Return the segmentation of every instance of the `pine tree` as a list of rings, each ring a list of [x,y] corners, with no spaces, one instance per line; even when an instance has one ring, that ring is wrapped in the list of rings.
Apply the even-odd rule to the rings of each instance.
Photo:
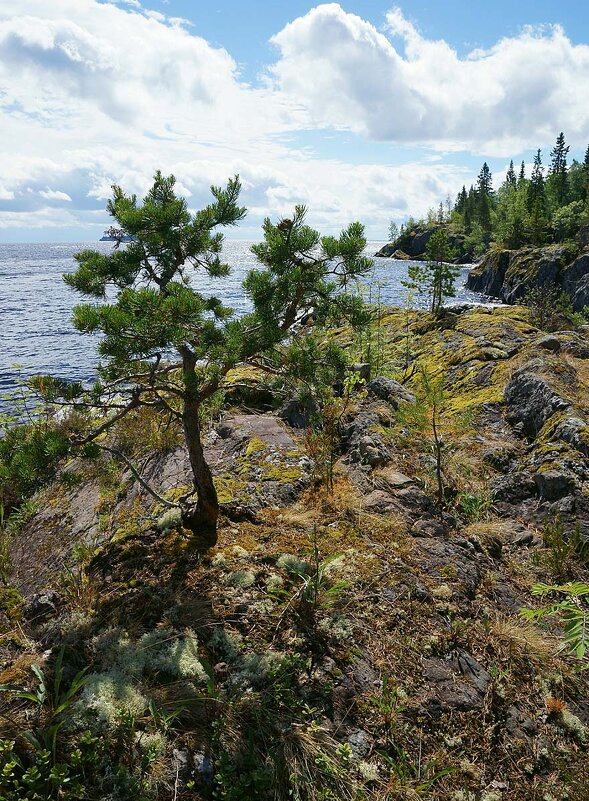
[[[520,183],[524,181],[526,177],[525,172],[525,162],[523,159],[520,166],[520,169],[518,179],[518,183]]]
[[[585,174],[584,189],[584,194],[583,199],[586,200],[589,196],[589,146],[588,146],[584,156],[583,166]]]
[[[365,316],[361,299],[345,292],[349,280],[366,274],[372,263],[361,255],[366,243],[362,225],[352,224],[338,237],[322,237],[305,223],[305,207],[297,207],[291,219],[264,223],[264,241],[251,248],[263,268],[249,272],[242,287],[253,311],[237,320],[215,295],[198,293],[191,285],[190,273],[196,269],[219,281],[230,272],[229,266],[221,261],[222,227],[235,225],[246,213],[238,204],[240,184],[236,176],[224,188],[212,187],[213,203],[193,215],[174,190],[175,178],[158,173],[142,203],[115,185],[107,208],[119,227],[114,230],[119,243],[128,235],[132,242],[108,255],[88,249],[77,254],[78,270],[64,277],[67,284],[85,296],[106,301],[80,305],[74,311],[74,326],[88,334],[101,333],[99,380],[90,392],[79,386],[79,407],[93,406],[102,411],[104,421],[72,442],[78,448],[90,443],[116,453],[99,438],[123,417],[149,406],[183,431],[194,484],[190,491],[175,503],[156,495],[122,453],[117,453],[147,490],[166,506],[175,508],[183,526],[192,532],[194,547],[202,551],[215,544],[219,503],[211,472],[203,451],[201,429],[202,406],[223,388],[226,374],[238,364],[254,364],[260,369],[281,370],[284,347],[299,316],[311,306],[318,322],[344,318],[358,322]],[[73,389],[49,382],[55,397]]]
[[[460,268],[449,263],[454,254],[449,242],[448,233],[445,228],[438,228],[431,236],[426,247],[427,262],[411,264],[408,268],[409,280],[401,282],[407,289],[427,297],[432,314],[438,314],[445,299],[456,295],[455,281],[460,272]]]

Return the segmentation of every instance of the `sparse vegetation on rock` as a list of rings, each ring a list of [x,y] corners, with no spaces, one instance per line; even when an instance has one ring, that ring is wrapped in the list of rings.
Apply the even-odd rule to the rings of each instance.
[[[348,325],[304,327],[289,352],[292,380],[274,383],[252,365],[227,374],[228,393],[202,421],[202,445],[220,503],[217,544],[202,554],[191,548],[191,535],[120,459],[105,451],[94,460],[57,460],[30,485],[34,499],[11,525],[0,605],[0,797],[69,799],[311,801],[429,798],[433,801],[586,799],[589,780],[589,684],[581,663],[586,657],[587,539],[589,535],[589,346],[582,328],[547,332],[532,308],[518,307],[459,307],[439,311],[381,308],[379,316],[382,373],[359,380],[364,342]],[[191,489],[192,471],[180,431],[162,430],[160,411],[146,405],[133,428],[128,419],[110,428],[105,443],[143,466],[143,475],[158,496],[173,503]],[[301,378],[319,363],[322,380],[306,388]]]

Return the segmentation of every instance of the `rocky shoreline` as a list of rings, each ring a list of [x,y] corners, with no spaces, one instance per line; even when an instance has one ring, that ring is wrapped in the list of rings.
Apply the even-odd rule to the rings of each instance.
[[[433,233],[439,227],[419,227],[405,233],[395,240],[383,246],[374,256],[404,260],[426,260],[426,247]],[[465,235],[450,233],[448,239],[450,246],[455,253],[452,263],[459,264],[471,264],[474,258],[472,250],[467,247]]]
[[[406,764],[435,764],[449,770],[438,777],[428,772],[428,797],[437,801],[527,801],[532,798],[584,799],[589,775],[589,679],[558,646],[558,629],[523,622],[519,610],[539,604],[531,589],[538,581],[588,580],[581,544],[589,537],[589,340],[576,330],[548,334],[534,326],[528,308],[507,307],[450,309],[437,321],[425,312],[388,309],[381,320],[385,364],[393,366],[410,347],[412,360],[444,380],[445,510],[437,509],[431,451],[408,422],[421,397],[418,373],[408,373],[403,384],[385,374],[372,378],[344,415],[333,492],[319,486],[298,415],[268,410],[268,390],[253,375],[245,406],[236,391],[232,405],[210,429],[205,444],[223,507],[218,546],[204,558],[188,553],[183,532],[154,521],[162,512],[122,466],[107,460],[77,471],[77,480],[61,478],[37,494],[33,516],[13,541],[14,585],[24,600],[17,624],[27,637],[6,636],[0,641],[1,681],[28,682],[30,663],[44,664],[48,650],[66,643],[92,676],[75,707],[77,721],[108,738],[118,725],[100,690],[116,681],[122,708],[132,697],[141,736],[152,737],[148,703],[170,703],[174,692],[201,693],[202,718],[185,712],[162,736],[158,771],[181,798],[207,799],[224,778],[223,766],[230,757],[239,777],[246,771],[247,742],[256,742],[257,766],[275,776],[274,750],[282,748],[286,731],[305,731],[306,747],[341,757],[341,781],[319,775],[341,798],[396,799],[424,782],[423,773],[399,786],[388,761],[402,750]],[[146,445],[148,428],[126,433],[158,491],[171,498],[184,491],[190,474],[183,449],[172,443],[157,451]],[[180,652],[190,642],[192,661],[173,663],[158,650],[159,673],[144,660],[126,671],[129,650],[159,639]],[[257,742],[252,720],[263,721],[264,747]],[[5,634],[16,625],[4,610],[2,624]]]
[[[579,253],[575,246],[552,245],[541,248],[524,248],[517,250],[493,250],[486,254],[470,273],[467,279],[466,288],[486,295],[499,298],[507,303],[513,303],[523,298],[531,289],[545,287],[559,287],[569,298],[574,311],[580,311],[589,304],[589,253]]]

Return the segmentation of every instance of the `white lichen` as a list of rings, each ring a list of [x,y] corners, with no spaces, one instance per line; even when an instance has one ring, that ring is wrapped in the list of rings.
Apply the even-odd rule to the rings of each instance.
[[[294,573],[300,575],[308,575],[311,571],[309,563],[291,554],[282,554],[277,561],[277,566],[291,573]]]
[[[107,673],[91,674],[78,703],[78,711],[86,720],[96,722],[99,728],[116,728],[126,718],[136,719],[142,716],[147,710],[148,702],[146,698],[139,690],[128,676],[116,671]]]
[[[219,552],[212,557],[211,562],[212,567],[226,567],[227,563],[227,558],[223,552]]]
[[[376,764],[365,761],[360,761],[358,764],[358,771],[360,775],[364,780],[368,782],[373,781],[378,781],[380,777],[378,767]]]
[[[242,589],[246,589],[252,586],[255,582],[255,575],[252,571],[246,570],[241,570],[232,573],[225,577],[225,583],[233,587],[237,587]]]
[[[276,573],[270,573],[265,580],[265,586],[268,592],[272,593],[277,591],[281,589],[284,585],[284,581],[280,575]]]
[[[231,549],[231,555],[238,559],[247,559],[250,555],[248,551],[242,547],[238,545],[234,545]]]
[[[162,515],[157,521],[157,527],[160,531],[164,532],[176,529],[180,529],[182,526],[182,511],[178,508],[171,508]]]
[[[322,620],[319,624],[318,628],[328,637],[338,643],[342,644],[352,639],[354,634],[353,625],[349,619],[342,615],[338,614],[334,614]]]
[[[152,670],[161,672],[174,679],[188,679],[197,683],[207,683],[208,677],[198,655],[198,641],[193,631],[187,630],[182,636],[178,636],[165,629],[145,634],[139,642],[139,646],[145,653],[145,666]]]
[[[220,627],[215,629],[208,643],[209,647],[215,651],[227,662],[235,662],[241,658],[243,649],[243,641],[241,635],[227,632]]]

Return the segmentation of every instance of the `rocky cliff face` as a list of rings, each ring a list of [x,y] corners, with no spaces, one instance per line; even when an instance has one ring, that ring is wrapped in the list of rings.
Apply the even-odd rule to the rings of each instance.
[[[19,621],[3,612],[0,683],[32,685],[31,663],[39,663],[51,677],[55,652],[65,644],[68,678],[85,666],[91,679],[75,698],[57,743],[61,760],[87,748],[86,730],[101,743],[85,770],[91,797],[287,800],[294,781],[300,798],[385,799],[424,797],[437,801],[525,801],[552,798],[586,801],[589,776],[589,679],[559,647],[559,628],[524,622],[519,610],[540,603],[530,590],[537,582],[588,581],[585,541],[589,534],[589,341],[574,331],[548,335],[531,324],[526,308],[460,309],[435,322],[427,313],[392,310],[383,317],[381,332],[387,370],[401,377],[400,365],[408,351],[413,362],[402,385],[386,374],[372,379],[343,417],[333,492],[320,485],[304,431],[271,413],[232,408],[210,428],[207,450],[224,508],[217,548],[204,558],[189,554],[185,537],[117,463],[100,463],[73,480],[56,482],[36,496],[38,511],[13,542],[14,580],[25,601]],[[445,509],[438,508],[431,442],[416,429],[422,390],[417,364],[444,382],[443,414]],[[184,493],[187,474],[183,449],[172,447],[144,455],[152,482],[170,498]],[[32,712],[20,701],[9,708],[3,736],[13,739],[32,725]],[[133,796],[121,777],[141,781],[140,793]]]
[[[555,245],[541,248],[525,248],[518,250],[493,250],[486,254],[481,261],[470,273],[467,280],[467,288],[492,297],[500,298],[509,304],[521,299],[530,288],[555,285],[562,288],[570,298],[575,311],[579,311],[589,304],[589,253],[579,254],[568,246]]]
[[[437,228],[417,228],[405,233],[397,239],[383,246],[374,256],[378,257],[387,257],[401,259],[424,260],[426,256],[426,247],[432,234]],[[463,235],[449,233],[449,239],[450,245],[456,253],[452,263],[463,264],[470,264],[473,260],[473,253],[465,246],[465,239]]]

